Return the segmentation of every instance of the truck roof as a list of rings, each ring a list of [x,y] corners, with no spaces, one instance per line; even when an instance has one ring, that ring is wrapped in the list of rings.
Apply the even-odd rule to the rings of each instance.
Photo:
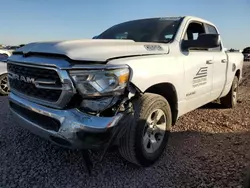
[[[213,23],[205,19],[198,17],[194,16],[190,16],[186,15],[188,16],[183,16],[183,18],[185,18],[187,20],[193,19],[198,21],[207,23],[211,25],[215,25]]]
[[[184,19],[182,20],[187,21],[191,19],[202,22],[215,26],[213,23],[205,19],[199,17],[187,15],[183,16],[167,16],[163,17],[165,16],[161,17],[151,17],[139,19],[133,19],[135,20],[139,20],[154,19],[167,19],[165,20],[170,19],[175,20]],[[134,20],[130,20],[128,21],[132,21]]]
[[[215,25],[213,23],[205,19],[199,17],[187,15],[185,16],[173,16],[159,17],[160,18],[164,18],[168,19],[166,18],[175,19],[173,18],[177,19],[180,18],[178,19],[183,19],[188,20],[193,19],[198,21],[207,23],[211,25]]]

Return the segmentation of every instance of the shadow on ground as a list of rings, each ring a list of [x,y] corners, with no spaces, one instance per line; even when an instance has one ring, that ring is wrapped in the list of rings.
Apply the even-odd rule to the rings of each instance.
[[[170,137],[169,144],[162,158],[154,165],[148,168],[138,168],[123,160],[119,155],[117,151],[110,151],[102,163],[95,162],[99,158],[99,153],[93,153],[92,157],[94,164],[93,175],[88,177],[84,170],[80,151],[73,151],[62,149],[43,140],[18,127],[10,126],[9,129],[15,129],[18,133],[14,139],[9,135],[2,135],[0,143],[1,154],[0,161],[1,165],[0,170],[0,187],[9,187],[13,186],[22,187],[30,187],[34,186],[41,187],[139,187],[195,187],[199,186],[208,187],[231,187],[238,186],[242,184],[245,168],[250,160],[249,152],[250,150],[249,144],[250,132],[232,133],[222,133],[214,134],[210,133],[189,131],[183,132],[173,132]]]

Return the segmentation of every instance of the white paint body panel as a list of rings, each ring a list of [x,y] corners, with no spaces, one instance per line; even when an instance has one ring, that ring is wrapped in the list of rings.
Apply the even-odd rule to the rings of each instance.
[[[0,60],[0,75],[7,73],[7,67],[6,62],[1,62]],[[0,54],[7,54],[9,57],[11,54],[9,51],[5,50],[0,50]]]
[[[131,40],[106,40],[108,39],[102,40],[97,39],[91,40],[87,39],[85,40],[63,41],[50,42],[36,43],[31,43],[24,46],[18,49],[16,52],[21,51],[25,53],[28,52],[44,53],[51,54],[49,53],[64,55],[74,60],[85,61],[105,61],[112,58],[123,56],[127,56],[151,54],[157,54],[168,53],[168,46],[165,46],[162,51],[149,51],[143,46],[146,44],[152,45],[154,43],[141,43],[135,42]]]
[[[0,62],[0,75],[7,73],[7,68],[6,63],[2,62]]]
[[[169,44],[151,43],[139,43],[127,40],[90,40],[68,41],[55,42],[33,43],[18,49],[18,51],[31,52],[61,54],[66,56],[73,60],[86,61],[106,61],[112,59],[107,64],[126,64],[130,66],[133,72],[131,81],[143,92],[153,85],[161,83],[170,83],[175,87],[178,101],[178,117],[203,105],[227,94],[231,86],[235,74],[238,69],[242,72],[243,60],[243,54],[239,53],[231,53],[227,54],[222,42],[222,51],[217,52],[203,51],[182,52],[180,48],[180,42],[183,38],[185,30],[191,21],[198,21],[209,24],[215,27],[212,23],[199,18],[187,16],[182,22],[173,42]],[[194,87],[194,77],[204,75],[201,73],[206,73],[205,81],[198,87]],[[145,48],[144,44],[155,45],[160,45],[163,50],[156,50],[150,51]],[[233,63],[237,69],[232,70]],[[207,64],[207,61],[211,61],[211,64]],[[226,63],[220,62],[225,59]],[[148,56],[140,56],[144,54]],[[117,57],[121,58],[113,59]]]

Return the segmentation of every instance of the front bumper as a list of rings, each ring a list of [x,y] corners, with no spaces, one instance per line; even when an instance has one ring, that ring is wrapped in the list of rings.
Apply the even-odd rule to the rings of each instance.
[[[18,124],[27,129],[31,132],[41,137],[46,139],[59,146],[74,149],[92,149],[99,148],[106,144],[111,136],[113,132],[113,127],[117,126],[123,116],[122,112],[113,117],[99,117],[90,115],[82,112],[76,109],[61,110],[50,108],[31,102],[12,93],[9,93],[9,104],[10,110],[14,120]]]

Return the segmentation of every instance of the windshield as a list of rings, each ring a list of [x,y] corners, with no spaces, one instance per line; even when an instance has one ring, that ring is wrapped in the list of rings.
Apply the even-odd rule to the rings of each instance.
[[[133,40],[136,42],[168,42],[172,41],[177,31],[181,21],[181,18],[150,18],[152,19],[148,19],[136,20],[127,22],[116,25],[108,29],[98,36],[97,39],[128,39]]]

